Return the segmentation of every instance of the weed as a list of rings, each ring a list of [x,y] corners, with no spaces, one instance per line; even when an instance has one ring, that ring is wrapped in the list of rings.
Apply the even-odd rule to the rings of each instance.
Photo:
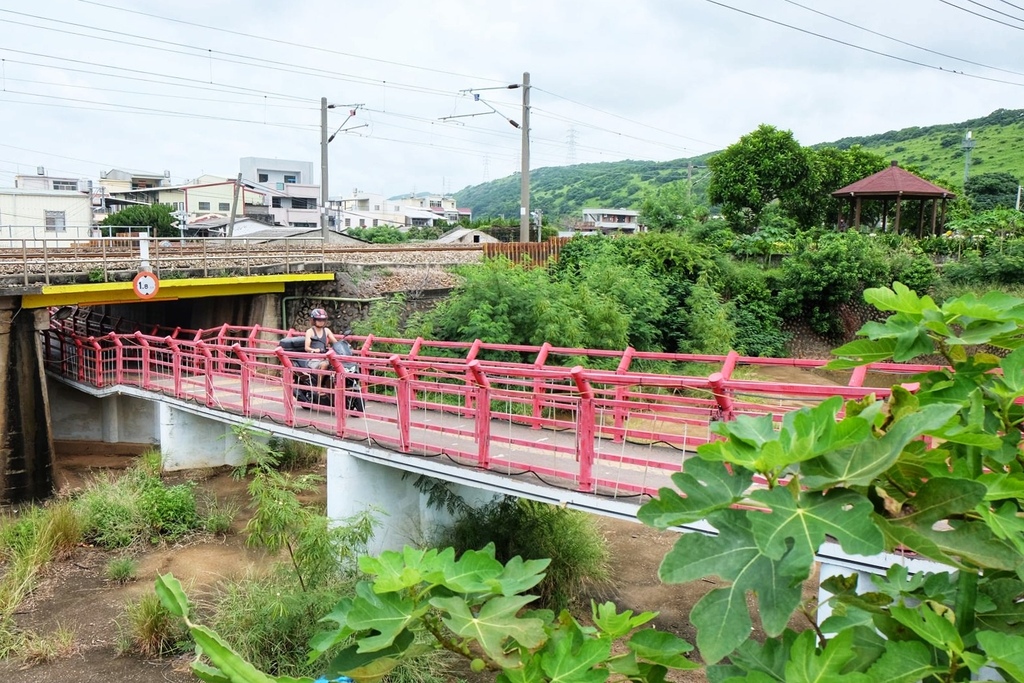
[[[239,511],[239,507],[236,505],[214,501],[207,508],[202,521],[204,530],[208,533],[216,535],[226,535],[230,533],[233,522]]]
[[[124,614],[117,624],[119,654],[138,653],[146,657],[157,657],[176,652],[184,652],[190,645],[190,638],[183,620],[175,616],[163,606],[155,593],[149,593],[126,603]]]
[[[321,463],[325,456],[325,448],[297,441],[281,439],[274,437],[269,440],[267,445],[269,449],[279,454],[278,463],[278,468],[291,470],[298,469],[309,469]]]
[[[74,630],[58,624],[54,632],[46,635],[42,635],[32,632],[25,635],[20,647],[20,654],[27,665],[41,664],[72,656],[76,651]]]
[[[157,477],[162,473],[162,455],[159,449],[151,448],[140,454],[136,462],[136,467],[150,476]]]
[[[122,584],[137,579],[138,562],[132,557],[125,556],[125,557],[114,558],[108,561],[105,568],[105,572],[106,578],[110,581]]]
[[[491,542],[495,543],[497,560],[505,562],[518,555],[524,559],[551,558],[545,578],[538,587],[539,601],[543,606],[559,611],[568,606],[581,595],[588,584],[606,580],[608,576],[608,552],[604,540],[592,519],[584,513],[533,501],[505,496],[458,518],[453,525],[442,531],[436,547],[453,546],[458,554],[470,549],[479,549]]]
[[[64,500],[46,508],[46,520],[42,530],[41,542],[52,548],[53,559],[61,560],[69,558],[82,540],[83,534],[82,523],[71,502]]]

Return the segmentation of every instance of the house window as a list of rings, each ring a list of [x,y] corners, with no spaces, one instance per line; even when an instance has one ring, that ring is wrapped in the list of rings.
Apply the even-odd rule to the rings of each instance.
[[[218,206],[219,206],[219,211],[230,211],[230,203],[226,202],[220,202]]]
[[[442,204],[440,200],[430,200],[429,204],[430,208],[441,208]]]
[[[374,205],[374,211],[380,211],[380,205]]]
[[[209,211],[211,206],[210,202],[199,202],[198,205],[198,210],[201,211]]]
[[[258,182],[263,183],[268,182],[269,178],[268,174],[266,173],[259,173],[258,176]]]
[[[393,210],[395,212],[399,212],[400,210],[400,206],[398,205],[394,205]]]
[[[275,208],[282,208],[282,198],[280,197],[272,197],[272,207]]]
[[[366,227],[365,223],[365,219],[359,219],[359,227]]]
[[[372,226],[374,227],[378,227],[378,219],[373,219],[372,222]]]
[[[284,177],[284,184],[297,184],[297,175],[289,175],[285,174]]]
[[[45,211],[45,229],[49,231],[62,232],[66,231],[65,222],[65,211]]]
[[[58,181],[54,180],[53,183],[53,190],[78,191],[78,183],[75,181]]]
[[[314,210],[317,208],[315,199],[309,198],[297,198],[293,197],[291,201],[291,208],[296,209],[310,209]]]
[[[346,218],[345,220],[344,218],[344,224],[346,228],[352,227],[351,226],[351,220],[350,218]]]

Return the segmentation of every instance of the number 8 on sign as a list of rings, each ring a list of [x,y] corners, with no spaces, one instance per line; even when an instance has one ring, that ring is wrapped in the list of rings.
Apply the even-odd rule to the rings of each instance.
[[[155,273],[143,271],[137,274],[133,280],[133,289],[138,298],[147,299],[154,297],[157,293],[159,289],[159,280]]]

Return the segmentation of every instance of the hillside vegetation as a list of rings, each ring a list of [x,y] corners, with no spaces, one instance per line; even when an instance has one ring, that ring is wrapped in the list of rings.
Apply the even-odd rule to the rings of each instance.
[[[976,144],[972,152],[971,174],[1004,172],[1024,180],[1024,110],[1000,109],[987,116],[958,123],[909,128],[861,137],[851,137],[814,146],[844,149],[857,145],[909,166],[958,190],[963,186],[964,159],[961,144],[967,131],[971,131]],[[645,189],[688,178],[688,164],[693,164],[694,194],[702,200],[707,187],[706,161],[715,152],[697,157],[658,162],[632,160],[536,169],[531,172],[531,207],[540,210],[548,217],[578,217],[585,206],[638,208]],[[515,175],[465,188],[455,194],[459,205],[471,208],[475,217],[517,217],[519,209],[519,176]]]

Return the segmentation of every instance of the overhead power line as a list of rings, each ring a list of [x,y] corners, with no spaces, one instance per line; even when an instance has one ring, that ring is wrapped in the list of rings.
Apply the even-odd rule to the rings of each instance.
[[[1008,23],[999,19],[992,17],[986,15],[961,6],[947,0],[938,0],[942,3],[967,13],[995,23],[1015,29],[1020,30],[1024,30],[1024,26],[1020,26]]]
[[[494,82],[502,82],[496,79],[471,75],[440,69],[354,54],[322,47],[228,29],[179,19],[116,6],[90,0],[79,0],[81,2],[114,10],[205,29],[258,40],[340,56],[435,73],[457,77]]]
[[[948,54],[908,42],[900,39],[865,27],[791,0],[783,1],[805,10],[872,34],[900,44],[939,56],[997,71],[1020,76],[1024,76],[1024,72],[1020,72],[993,66]]]
[[[1024,87],[1024,83],[973,74],[958,70],[948,69],[935,65],[881,51],[796,26],[726,4],[717,0],[704,0],[711,4],[792,30],[879,56],[916,66],[959,76],[1018,87]],[[950,5],[946,0],[939,1]]]

